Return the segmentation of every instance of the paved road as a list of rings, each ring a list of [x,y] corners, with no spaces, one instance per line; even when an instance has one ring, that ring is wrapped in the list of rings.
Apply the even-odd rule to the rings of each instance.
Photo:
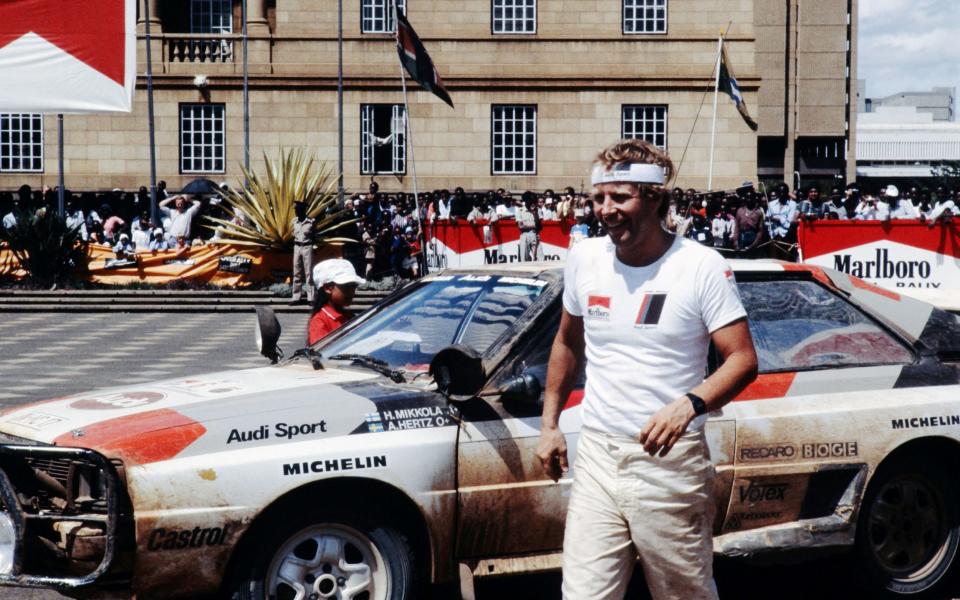
[[[267,361],[256,352],[254,341],[254,314],[105,314],[0,313],[0,406],[50,398],[111,385],[195,374],[229,368],[243,368],[267,365]],[[736,561],[720,561],[716,573],[722,600],[789,600],[859,598],[862,594],[840,591],[840,584],[851,577],[838,560],[829,560],[792,567],[752,567]],[[479,582],[477,592],[482,600],[518,598],[544,600],[560,599],[560,575],[544,575]],[[279,343],[289,354],[304,343],[307,316],[298,314],[280,315],[284,332]],[[50,591],[0,590],[0,600],[56,600],[64,597]],[[636,577],[628,598],[645,598],[642,581]]]

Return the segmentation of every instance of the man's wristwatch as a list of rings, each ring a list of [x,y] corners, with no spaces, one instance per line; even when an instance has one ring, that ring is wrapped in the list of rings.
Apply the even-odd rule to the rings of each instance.
[[[687,392],[684,396],[688,397],[693,407],[695,414],[699,416],[707,413],[707,407],[705,402],[702,398],[691,392]]]

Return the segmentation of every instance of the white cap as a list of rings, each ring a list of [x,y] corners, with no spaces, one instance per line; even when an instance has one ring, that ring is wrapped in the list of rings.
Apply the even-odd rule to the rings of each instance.
[[[152,230],[153,235],[163,235],[164,232],[162,228],[158,227]]]
[[[893,197],[899,197],[899,191],[896,186],[891,184],[887,186],[885,193],[886,196]]]
[[[366,283],[366,280],[358,276],[353,266],[349,261],[342,259],[329,259],[321,262],[314,266],[313,271],[314,284],[319,287],[331,282],[340,285],[350,284],[351,283],[362,284]]]
[[[129,235],[126,233],[121,233],[119,237],[120,240],[126,239],[129,240]]]

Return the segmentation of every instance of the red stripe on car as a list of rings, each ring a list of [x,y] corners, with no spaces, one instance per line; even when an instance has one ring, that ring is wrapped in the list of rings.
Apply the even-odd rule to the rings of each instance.
[[[796,376],[795,372],[762,374],[736,397],[733,401],[744,401],[761,399],[778,398],[786,395]]]
[[[55,445],[71,447],[79,446],[92,448],[109,457],[119,457],[126,465],[145,464],[167,460],[174,457],[204,434],[206,430],[203,425],[172,409],[159,409],[143,413],[120,417],[93,424],[57,437],[54,441]]]

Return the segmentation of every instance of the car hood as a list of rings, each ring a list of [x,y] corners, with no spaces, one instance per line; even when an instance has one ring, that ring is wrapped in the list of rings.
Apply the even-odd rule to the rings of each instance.
[[[56,445],[90,448],[127,463],[142,464],[171,458],[353,433],[364,428],[366,415],[377,412],[376,398],[420,398],[437,396],[432,392],[392,384],[377,374],[353,369],[313,369],[308,365],[293,363],[282,366],[216,373],[98,390],[9,409],[0,416],[0,432],[16,438]]]

